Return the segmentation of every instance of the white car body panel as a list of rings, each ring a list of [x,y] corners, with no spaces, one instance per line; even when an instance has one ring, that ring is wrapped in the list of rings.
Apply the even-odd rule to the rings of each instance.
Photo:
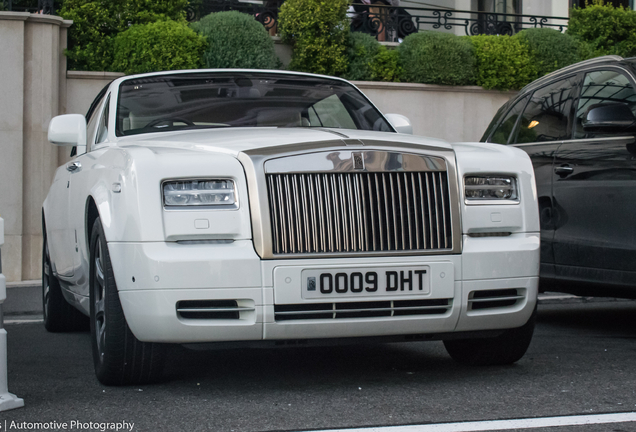
[[[464,143],[450,144],[440,140],[386,132],[270,127],[213,129],[155,133],[118,137],[111,126],[106,141],[74,159],[82,167],[70,173],[65,166],[59,168],[43,209],[53,268],[62,285],[66,299],[85,313],[89,314],[89,233],[86,228],[89,200],[93,199],[102,222],[126,322],[140,341],[180,343],[357,337],[408,334],[431,334],[513,328],[523,325],[535,310],[539,267],[539,224],[533,168],[525,151],[497,145]],[[460,195],[459,216],[461,253],[365,256],[261,259],[255,248],[246,168],[239,158],[258,149],[275,155],[278,148],[300,144],[319,148],[362,151],[377,149],[415,148],[454,151]],[[276,321],[273,305],[307,304],[328,301],[323,299],[304,299],[299,288],[302,270],[312,268],[343,269],[413,265],[430,267],[431,289],[427,294],[395,294],[382,300],[427,299],[450,299],[450,307],[444,314],[298,321]],[[200,179],[223,178],[235,181],[238,209],[164,209],[161,184],[168,179]],[[518,180],[520,202],[516,204],[467,204],[462,190],[465,175],[496,174],[514,175]],[[247,310],[237,319],[182,319],[174,308],[179,301],[232,299]],[[469,311],[469,296],[474,290],[519,289],[524,299],[509,307]],[[109,124],[115,124],[117,86],[131,77],[123,77],[110,84]],[[493,237],[473,237],[477,234],[505,232],[510,235]],[[374,301],[371,295],[342,301]],[[96,131],[88,127],[88,140],[94,140]],[[205,239],[207,243],[189,244]]]

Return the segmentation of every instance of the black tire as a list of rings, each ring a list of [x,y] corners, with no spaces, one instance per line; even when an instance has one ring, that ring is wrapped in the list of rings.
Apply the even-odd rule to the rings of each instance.
[[[456,361],[463,364],[478,366],[507,365],[514,363],[522,358],[526,352],[531,342],[535,325],[536,317],[536,309],[526,324],[518,328],[506,330],[499,336],[491,338],[460,339],[456,340],[444,340],[445,347],[450,356]]]
[[[90,248],[90,325],[93,358],[96,376],[102,384],[116,386],[138,384],[146,384],[158,381],[161,377],[166,355],[166,345],[139,341],[133,334],[127,324],[120,301],[105,237],[99,217],[94,223],[91,235]]]
[[[48,247],[46,232],[44,232],[43,239],[42,268],[42,289],[43,319],[46,330],[50,332],[60,332],[85,331],[89,327],[88,318],[78,310],[68,303],[63,296],[61,287],[57,278],[53,275]]]

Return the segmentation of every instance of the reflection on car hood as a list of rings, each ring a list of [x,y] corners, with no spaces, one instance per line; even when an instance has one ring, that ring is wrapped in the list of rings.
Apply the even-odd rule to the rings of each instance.
[[[160,148],[181,149],[218,152],[229,154],[236,156],[241,152],[269,147],[297,144],[324,142],[334,143],[340,141],[352,145],[359,145],[369,141],[382,141],[389,145],[399,145],[404,143],[430,146],[449,150],[451,146],[446,142],[441,140],[410,135],[382,132],[337,129],[309,128],[278,128],[272,127],[256,128],[245,128],[206,129],[156,133],[125,137],[121,137],[117,143],[121,146],[141,145],[147,147],[155,147],[154,151],[161,151]]]

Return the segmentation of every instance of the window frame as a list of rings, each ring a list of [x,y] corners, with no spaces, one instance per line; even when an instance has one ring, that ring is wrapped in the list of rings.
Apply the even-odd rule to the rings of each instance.
[[[579,71],[579,81],[576,96],[572,108],[572,117],[571,140],[580,140],[595,139],[594,137],[586,138],[575,138],[576,127],[576,123],[575,119],[581,94],[583,89],[585,77],[588,74],[593,72],[614,70],[625,75],[636,93],[636,77],[633,72],[624,66],[620,65],[612,64],[610,65],[596,65]],[[634,133],[625,135],[626,136],[632,136]]]

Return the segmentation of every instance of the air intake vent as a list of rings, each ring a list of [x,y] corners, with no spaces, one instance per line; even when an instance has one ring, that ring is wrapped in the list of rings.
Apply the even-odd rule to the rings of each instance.
[[[356,302],[346,303],[316,303],[285,305],[275,305],[275,321],[302,320],[343,319],[358,318],[421,315],[442,315],[451,309],[452,299],[437,299],[435,300],[411,300],[389,301]]]
[[[421,251],[448,250],[452,248],[451,215],[447,171],[428,172],[333,173],[321,174],[268,174],[267,179],[274,254],[293,254],[392,251]]]
[[[240,313],[246,311],[254,311],[255,307],[240,307],[236,300],[192,300],[187,301],[178,301],[176,307],[178,317],[183,319],[204,320],[236,320],[240,319]]]
[[[526,290],[518,289],[501,289],[499,290],[494,290],[474,291],[469,294],[468,303],[468,310],[476,310],[498,308],[512,306],[525,298],[524,291]]]

